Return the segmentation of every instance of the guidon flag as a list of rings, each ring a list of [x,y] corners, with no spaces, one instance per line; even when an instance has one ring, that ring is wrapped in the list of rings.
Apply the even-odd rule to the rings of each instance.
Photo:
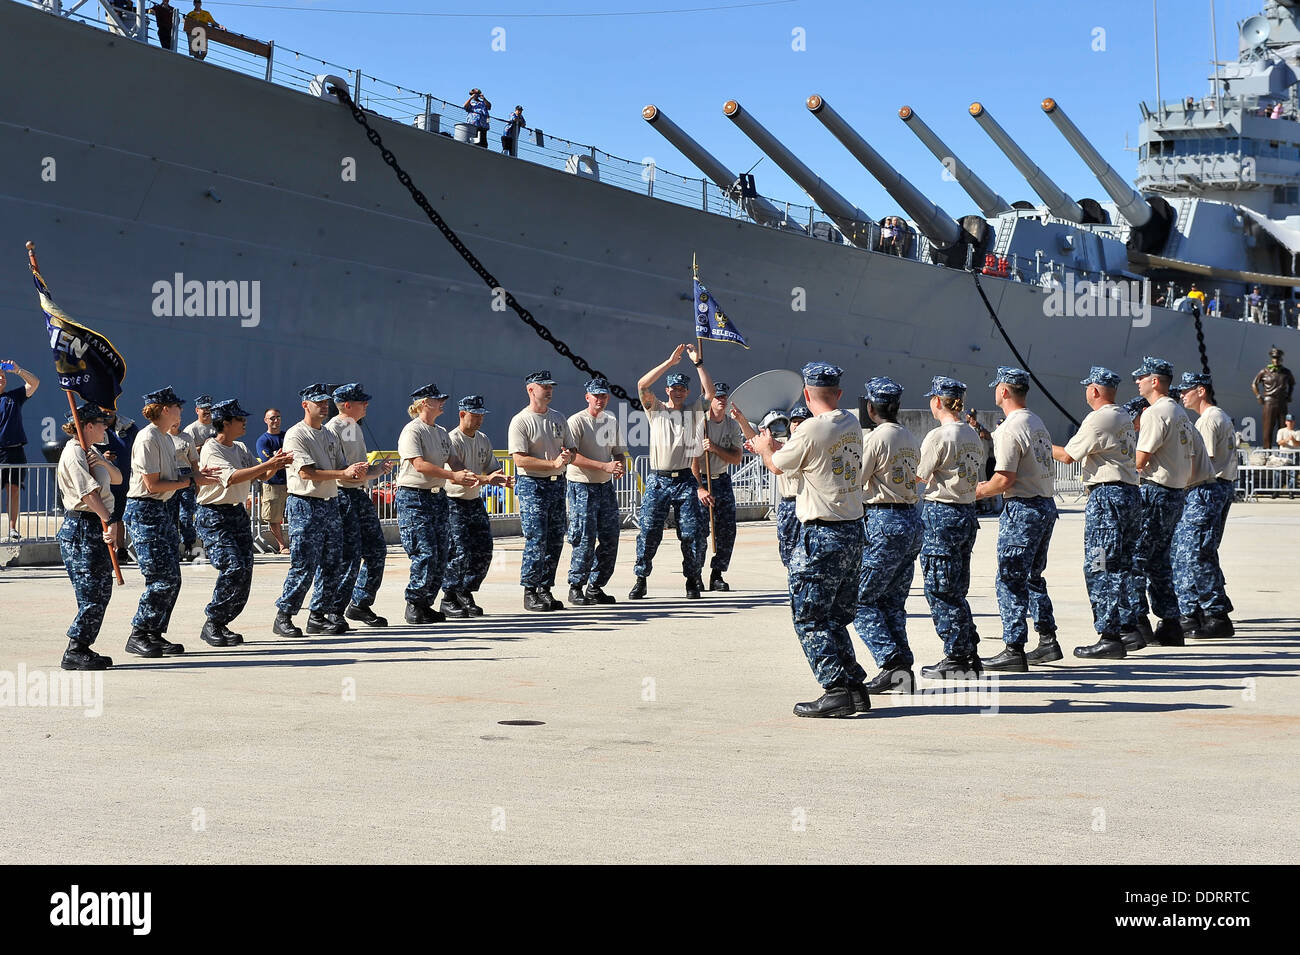
[[[696,337],[702,340],[710,340],[733,343],[748,348],[747,343],[732,321],[727,316],[703,283],[697,277],[694,281],[694,301],[696,332]]]
[[[108,339],[72,319],[53,300],[39,271],[33,267],[32,273],[46,321],[46,325],[60,387],[76,394],[87,401],[109,410],[116,410],[116,401],[121,392],[126,370],[124,359]]]

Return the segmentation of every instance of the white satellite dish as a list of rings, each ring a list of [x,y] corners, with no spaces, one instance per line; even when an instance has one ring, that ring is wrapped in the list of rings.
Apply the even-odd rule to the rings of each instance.
[[[1253,48],[1263,44],[1268,38],[1271,32],[1271,28],[1268,19],[1261,15],[1255,15],[1246,20],[1240,28],[1240,36],[1246,45]]]

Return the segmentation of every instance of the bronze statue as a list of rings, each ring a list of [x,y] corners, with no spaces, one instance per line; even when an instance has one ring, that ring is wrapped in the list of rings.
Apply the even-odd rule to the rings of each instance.
[[[1295,378],[1291,371],[1282,365],[1283,350],[1273,346],[1269,353],[1269,364],[1256,375],[1252,383],[1252,391],[1263,406],[1262,447],[1272,449],[1277,430],[1282,426],[1295,386]]]

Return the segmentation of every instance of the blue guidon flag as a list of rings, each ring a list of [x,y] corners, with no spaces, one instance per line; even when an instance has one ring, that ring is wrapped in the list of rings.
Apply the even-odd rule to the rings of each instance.
[[[60,387],[76,394],[87,401],[109,410],[116,410],[116,401],[121,392],[126,370],[124,359],[108,339],[73,320],[55,304],[39,271],[33,266],[32,272],[42,308],[46,317],[46,325]]]
[[[706,287],[696,278],[694,282],[694,301],[696,332],[696,338],[732,343],[748,348],[747,342],[732,322],[726,315]]]

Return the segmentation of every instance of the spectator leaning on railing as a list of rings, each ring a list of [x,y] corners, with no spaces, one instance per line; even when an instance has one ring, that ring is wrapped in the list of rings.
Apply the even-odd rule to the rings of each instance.
[[[3,465],[23,465],[27,463],[25,448],[27,441],[21,417],[21,407],[36,391],[40,383],[38,378],[10,359],[0,360],[0,490],[6,499],[9,519],[9,539],[17,542],[20,538],[18,524],[20,491],[24,481],[24,469],[20,467],[7,468]],[[20,377],[23,383],[10,388],[9,374]]]
[[[186,15],[187,25],[191,23],[197,23],[206,28],[223,29],[214,19],[210,13],[202,9],[201,0],[194,0],[193,4],[194,8],[190,13]],[[207,54],[207,43],[197,46],[193,43],[191,37],[190,48],[190,54],[194,57],[201,60],[205,59]]]

